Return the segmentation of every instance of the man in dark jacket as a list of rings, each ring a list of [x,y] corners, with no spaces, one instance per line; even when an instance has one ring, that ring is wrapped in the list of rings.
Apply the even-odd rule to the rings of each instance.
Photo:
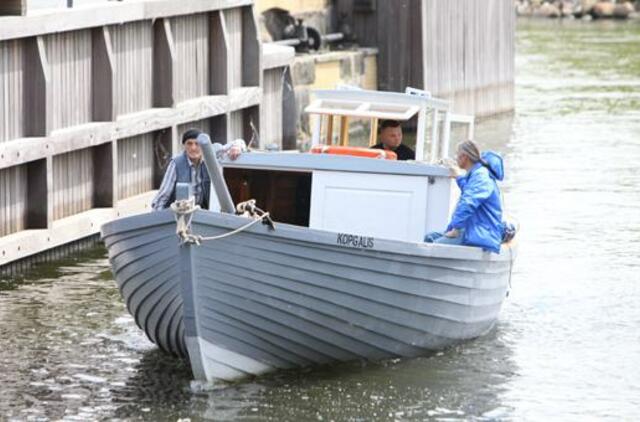
[[[403,134],[400,122],[395,120],[383,120],[380,125],[380,143],[376,144],[372,148],[392,151],[396,153],[398,160],[415,160],[415,153],[413,150],[402,143]]]
[[[184,151],[170,161],[158,192],[152,203],[152,209],[161,210],[169,207],[176,199],[176,183],[190,183],[195,200],[195,204],[204,209],[209,209],[210,191],[211,181],[202,157],[202,150],[196,139],[201,133],[198,129],[189,129],[183,134],[182,141]],[[218,150],[228,155],[230,159],[235,160],[241,153],[245,143],[239,139],[232,143],[222,146]]]

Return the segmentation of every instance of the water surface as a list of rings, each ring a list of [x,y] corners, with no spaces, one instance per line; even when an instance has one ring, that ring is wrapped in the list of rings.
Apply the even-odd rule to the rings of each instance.
[[[477,128],[479,142],[504,154],[508,173],[504,188],[506,208],[521,221],[519,257],[514,268],[513,289],[494,331],[482,338],[426,357],[364,365],[358,363],[276,374],[248,382],[205,389],[191,383],[189,369],[158,352],[146,339],[128,315],[109,272],[104,250],[98,249],[73,261],[43,268],[26,279],[0,283],[0,420],[87,420],[96,419],[193,420],[351,420],[533,420],[636,419],[640,411],[640,169],[640,29],[639,23],[520,21],[517,42],[517,109],[515,114],[483,121]]]

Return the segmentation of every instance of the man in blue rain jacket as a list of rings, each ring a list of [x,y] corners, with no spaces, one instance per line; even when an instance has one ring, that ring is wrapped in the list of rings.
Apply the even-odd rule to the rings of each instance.
[[[445,233],[430,233],[425,238],[425,242],[460,245],[477,246],[492,252],[499,253],[504,231],[504,225],[502,221],[502,207],[499,189],[496,182],[503,180],[504,174],[502,159],[499,155],[492,152],[480,153],[479,149],[473,141],[467,141],[458,145],[456,159],[458,167],[467,171],[465,175],[458,175],[456,180],[461,192],[460,198]]]

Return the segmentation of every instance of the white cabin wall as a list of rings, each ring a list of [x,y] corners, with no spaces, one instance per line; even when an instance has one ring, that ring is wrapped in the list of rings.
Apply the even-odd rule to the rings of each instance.
[[[426,229],[425,233],[436,232],[444,232],[450,221],[451,216],[459,197],[459,190],[453,178],[445,177],[434,177],[434,183],[428,185],[428,194],[430,199],[427,204],[425,225]]]
[[[320,229],[357,235],[399,240],[421,242],[425,234],[426,211],[425,205],[428,201],[426,185],[427,177],[340,172],[313,171],[311,203],[310,228]]]

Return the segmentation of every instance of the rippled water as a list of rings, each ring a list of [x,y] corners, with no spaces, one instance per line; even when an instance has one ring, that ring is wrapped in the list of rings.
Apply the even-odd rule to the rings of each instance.
[[[24,280],[0,283],[0,420],[88,420],[92,419],[197,420],[420,420],[424,419],[531,420],[637,419],[640,409],[640,169],[640,23],[520,21],[518,31],[517,113],[485,121],[478,126],[479,141],[505,154],[508,174],[504,189],[507,209],[521,221],[520,250],[513,277],[513,289],[495,330],[481,339],[423,358],[364,365],[353,364],[278,374],[248,382],[205,389],[191,383],[189,369],[158,352],[135,326],[122,304],[101,248],[71,262],[41,269]]]

